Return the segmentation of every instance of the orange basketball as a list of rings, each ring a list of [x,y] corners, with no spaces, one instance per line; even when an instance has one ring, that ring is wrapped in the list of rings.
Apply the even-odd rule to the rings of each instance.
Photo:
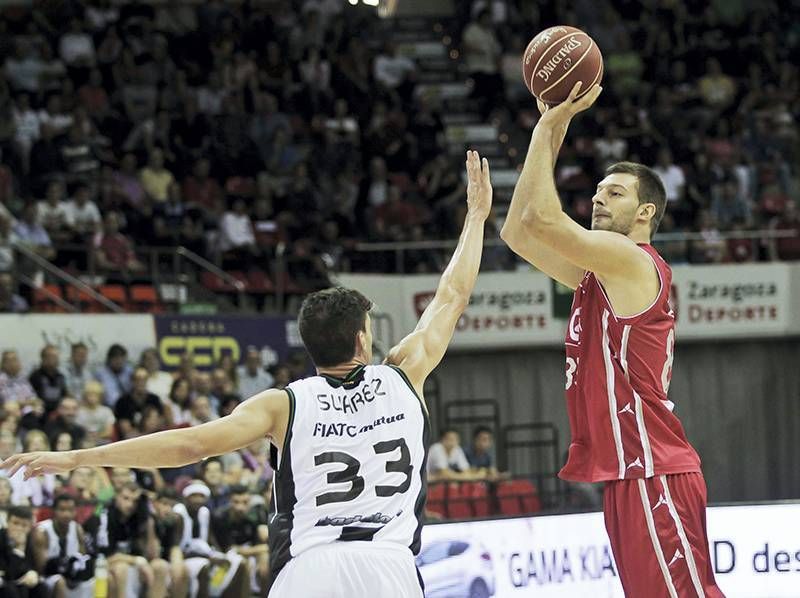
[[[558,104],[567,98],[571,90],[578,81],[582,82],[580,95],[587,93],[594,84],[601,82],[603,74],[603,61],[601,52],[594,40],[580,29],[568,26],[555,26],[542,31],[531,40],[523,55],[523,76],[527,87],[535,97],[550,105]]]

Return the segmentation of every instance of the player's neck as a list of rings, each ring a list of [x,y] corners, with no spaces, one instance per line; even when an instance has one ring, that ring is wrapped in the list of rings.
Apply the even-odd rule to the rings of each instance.
[[[330,377],[343,379],[344,378],[357,367],[366,365],[365,361],[359,358],[355,358],[347,362],[336,366],[317,368],[317,373],[321,375],[331,376]]]
[[[627,236],[637,244],[650,244],[651,241],[649,232],[641,229],[633,229]]]

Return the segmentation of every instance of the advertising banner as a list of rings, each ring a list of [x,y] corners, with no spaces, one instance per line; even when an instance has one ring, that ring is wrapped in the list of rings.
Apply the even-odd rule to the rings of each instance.
[[[672,301],[676,312],[678,340],[716,340],[800,334],[800,310],[792,308],[800,304],[800,264],[771,263],[765,264],[692,266],[673,267]],[[468,309],[458,324],[451,349],[502,348],[521,346],[558,345],[562,344],[573,291],[554,283],[542,272],[521,270],[514,272],[480,273]],[[359,290],[375,301],[381,312],[388,314],[395,320],[396,342],[415,327],[419,317],[434,295],[439,279],[438,275],[340,275],[339,283]]]
[[[501,598],[532,596],[539,598],[624,598],[600,512],[572,515],[550,516],[428,525],[423,530],[423,545],[417,563],[426,586],[426,598],[492,595]],[[712,564],[719,586],[728,598],[797,598],[800,585],[800,542],[796,524],[800,519],[800,503],[712,507],[708,509],[708,529]],[[474,593],[484,587],[489,594]],[[643,545],[642,550],[653,549]]]
[[[34,314],[28,315],[0,315],[0,351],[7,348],[18,350],[24,371],[29,371],[39,366],[41,349],[48,343],[60,348],[62,365],[66,364],[72,343],[83,342],[88,346],[90,363],[94,366],[104,362],[108,346],[120,342],[128,351],[130,360],[137,361],[143,349],[155,346],[155,334],[152,316],[144,314],[93,314],[83,315],[61,314]]]
[[[800,304],[800,297],[791,297],[791,276],[800,276],[800,269],[789,264],[775,263],[752,265],[676,266],[673,270],[673,306],[676,310],[678,324],[677,333],[678,338],[726,338],[782,335],[797,330],[800,323],[797,313],[792,307]]]
[[[268,367],[285,359],[292,350],[303,347],[296,329],[296,320],[288,317],[263,317],[212,315],[154,315],[158,350],[164,369],[173,371],[179,364],[181,355],[188,351],[194,354],[196,367],[203,370],[214,366],[223,355],[230,354],[238,364],[249,346],[256,347],[261,351],[263,364]]]

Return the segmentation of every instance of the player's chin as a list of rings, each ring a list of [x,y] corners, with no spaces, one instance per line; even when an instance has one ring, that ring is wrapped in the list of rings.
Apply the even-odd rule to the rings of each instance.
[[[612,222],[611,218],[604,216],[593,216],[591,222],[591,230],[610,230]]]

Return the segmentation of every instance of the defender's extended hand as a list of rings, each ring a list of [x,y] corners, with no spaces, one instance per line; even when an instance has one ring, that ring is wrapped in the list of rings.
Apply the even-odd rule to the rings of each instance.
[[[0,464],[0,469],[6,470],[7,478],[11,476],[24,467],[24,479],[28,479],[48,473],[65,473],[78,466],[73,451],[64,451],[62,452],[32,452],[13,455]]]
[[[489,164],[486,158],[481,159],[477,151],[468,151],[467,156],[466,165],[468,178],[467,195],[468,210],[470,214],[486,219],[490,213],[492,202],[492,188],[490,178]]]

